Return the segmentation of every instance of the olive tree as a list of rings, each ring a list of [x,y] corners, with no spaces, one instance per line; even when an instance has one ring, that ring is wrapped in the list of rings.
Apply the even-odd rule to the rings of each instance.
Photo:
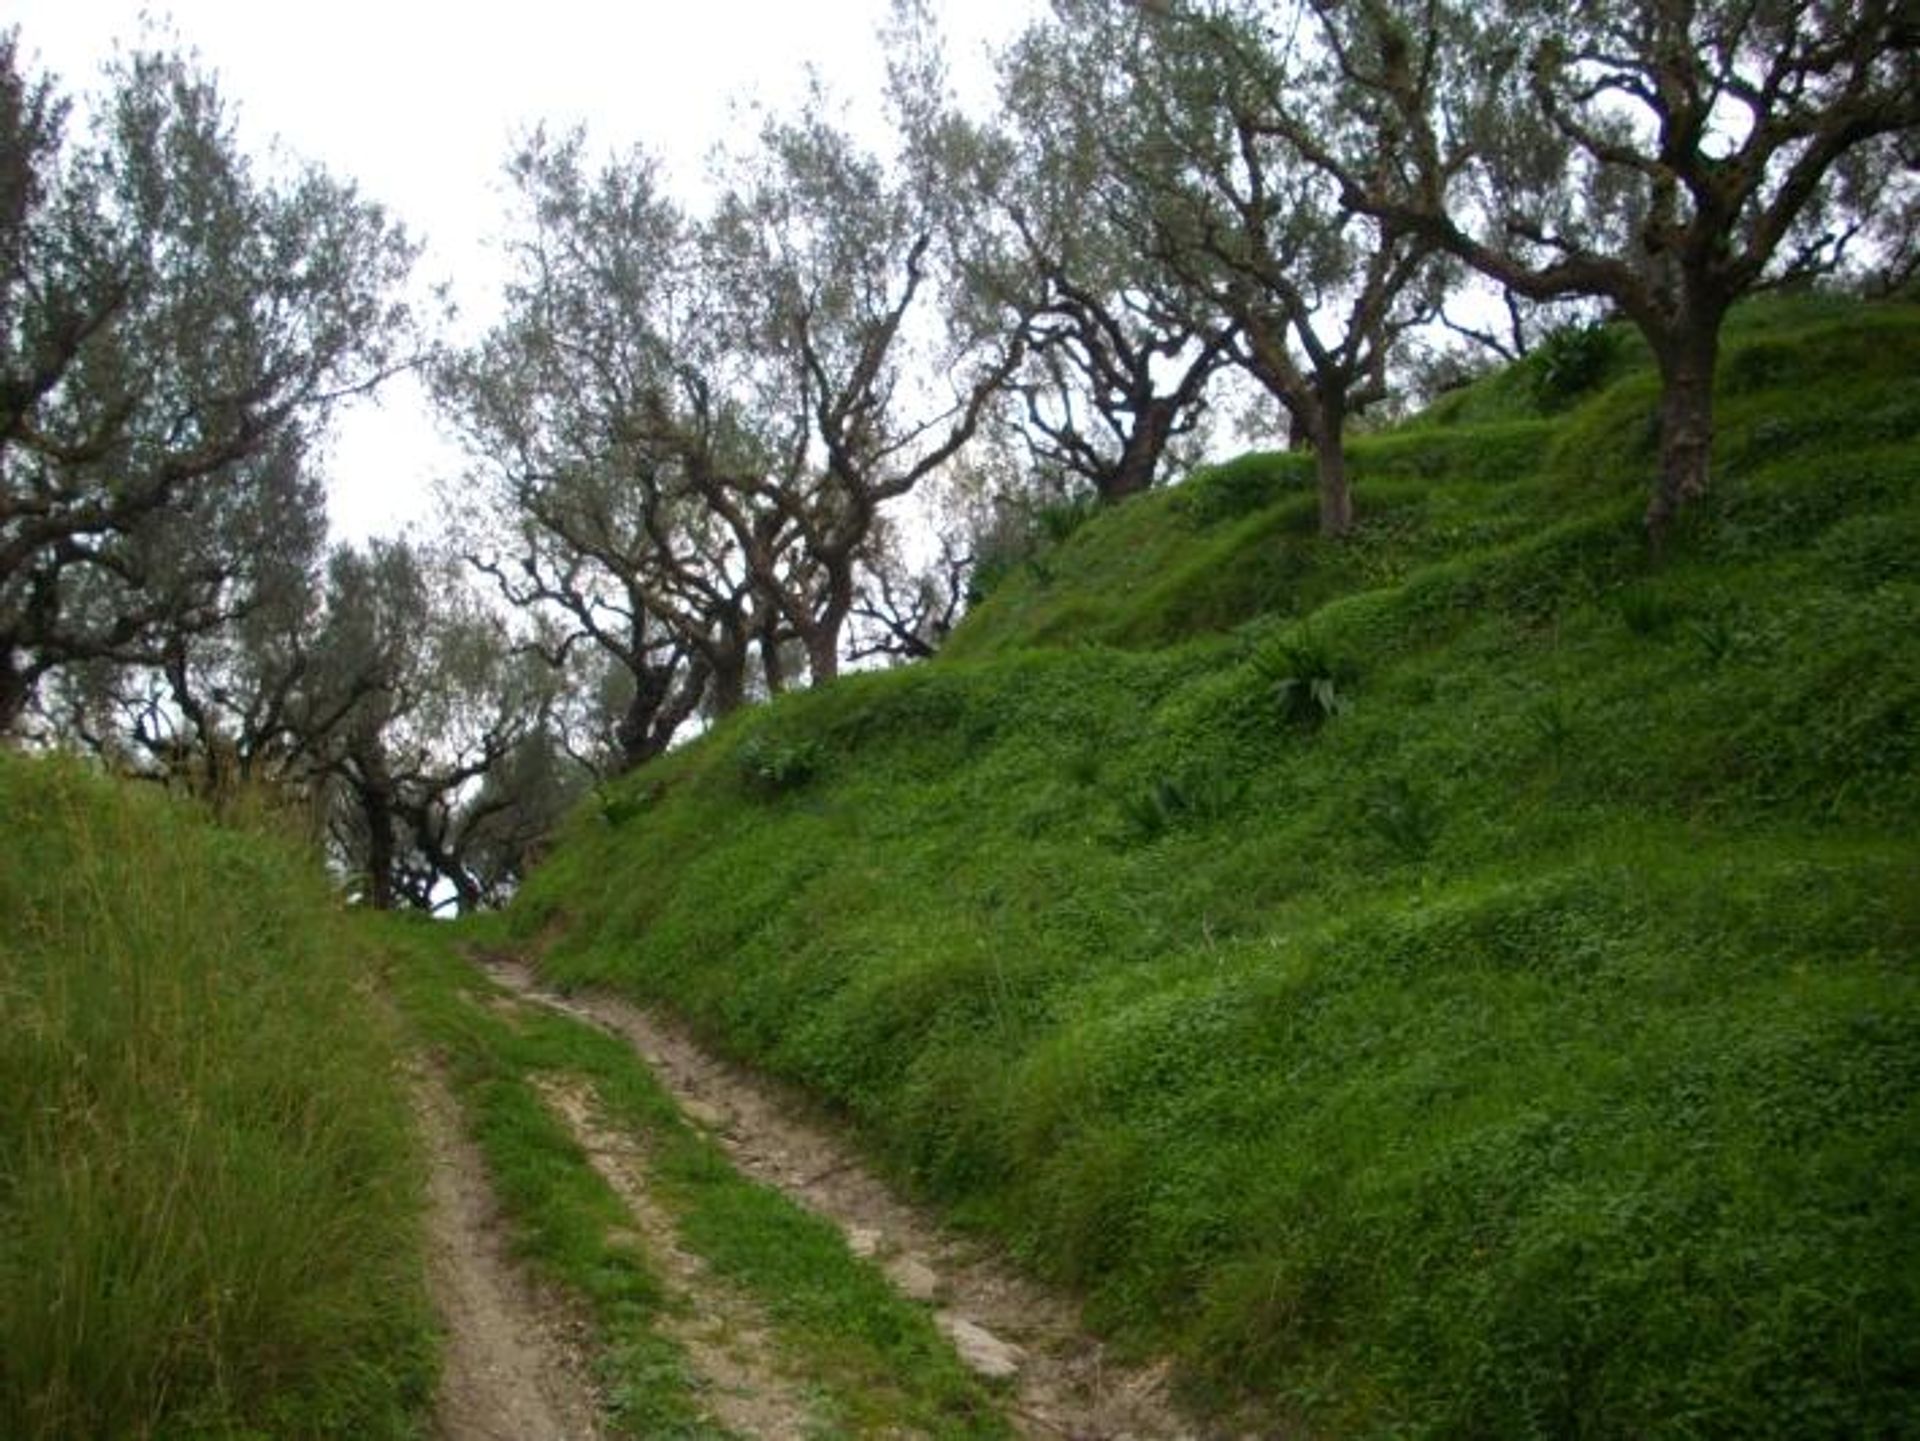
[[[1470,4],[1422,0],[1309,0],[1323,84],[1278,115],[1278,128],[1340,186],[1342,202],[1446,250],[1517,293],[1536,299],[1600,296],[1636,325],[1650,345],[1662,382],[1659,473],[1645,518],[1656,542],[1679,511],[1708,490],[1713,418],[1712,383],[1724,317],[1739,297],[1775,281],[1833,268],[1871,206],[1871,189],[1898,167],[1894,146],[1920,123],[1920,18],[1901,0],[1508,0]],[[1347,121],[1327,127],[1329,108]]]
[[[947,464],[975,434],[987,406],[1018,360],[1019,336],[942,334],[938,309],[955,269],[952,212],[901,166],[864,150],[821,114],[766,121],[752,146],[725,161],[711,214],[690,217],[668,199],[644,150],[590,165],[583,135],[531,138],[511,167],[521,201],[505,315],[481,342],[439,368],[438,391],[474,459],[462,491],[483,501],[465,548],[510,603],[542,612],[551,659],[565,663],[582,645],[597,651],[625,677],[620,750],[627,765],[656,754],[699,709],[723,715],[755,691],[784,689],[800,663],[815,684],[835,676],[864,568],[878,556],[884,509]]]
[[[948,199],[910,167],[866,151],[828,117],[818,96],[803,117],[768,120],[753,151],[733,158],[724,193],[703,233],[704,276],[719,301],[713,324],[732,346],[731,392],[763,438],[764,466],[730,487],[795,540],[785,553],[747,547],[748,557],[786,627],[804,648],[810,677],[816,685],[838,674],[843,636],[884,509],[950,464],[970,441],[1022,357],[1025,338],[995,326],[945,326],[961,260]]]
[[[1409,226],[1369,214],[1309,159],[1280,119],[1294,103],[1306,67],[1288,32],[1257,4],[1133,6],[1118,0],[1055,0],[1055,19],[1027,42],[1053,54],[1053,84],[1096,121],[1105,163],[1134,207],[1133,228],[1180,285],[1189,312],[1221,318],[1235,359],[1283,408],[1296,441],[1303,438],[1315,451],[1323,535],[1344,536],[1354,523],[1343,441],[1349,419],[1387,397],[1390,361],[1403,335],[1434,317],[1447,279],[1434,259],[1433,246]]]
[[[45,676],[72,664],[155,663],[179,638],[220,626],[246,607],[258,531],[247,522],[290,494],[291,472],[339,399],[373,385],[406,357],[411,324],[399,291],[414,255],[402,231],[349,186],[312,167],[263,166],[245,156],[214,82],[177,55],[137,52],[117,61],[83,129],[49,81],[22,72],[15,35],[0,37],[0,700],[0,732],[15,726]]]
[[[1152,233],[1124,179],[1106,159],[1114,118],[1125,107],[1124,78],[1085,66],[1086,53],[1052,26],[1034,26],[1000,57],[1000,124],[980,126],[947,113],[932,138],[945,146],[933,183],[951,186],[968,196],[971,223],[964,256],[965,304],[997,310],[1003,327],[1025,329],[1026,359],[1010,385],[1019,406],[1015,420],[1040,467],[1075,477],[1109,503],[1146,490],[1161,476],[1171,446],[1195,432],[1205,415],[1208,381],[1229,360],[1234,323],[1215,308],[1190,304],[1181,276],[1156,255]]]
[[[226,486],[157,513],[127,540],[127,552],[139,556],[155,619],[145,635],[106,654],[70,661],[44,678],[33,706],[40,723],[54,735],[86,745],[121,768],[180,781],[218,805],[256,782],[296,782],[306,725],[303,707],[326,526],[323,489],[297,449],[283,448],[259,459],[245,485]]]
[[[564,666],[584,646],[617,672],[620,714],[611,725],[619,768],[658,754],[702,705],[722,715],[746,699],[755,652],[778,656],[781,617],[769,589],[795,539],[791,525],[755,497],[769,461],[766,446],[728,388],[728,336],[715,326],[711,282],[699,267],[694,224],[662,193],[653,159],[640,149],[593,167],[579,132],[556,140],[538,132],[519,147],[509,167],[520,201],[509,250],[515,263],[502,318],[479,343],[439,367],[436,390],[473,460],[459,493],[480,501],[462,520],[465,551],[510,604],[544,617],[538,640],[551,661]],[[767,672],[774,689],[782,679],[777,659]]]
[[[327,726],[306,737],[330,803],[330,832],[336,858],[362,882],[362,897],[376,907],[436,908],[444,890],[465,910],[500,897],[543,823],[552,819],[580,779],[561,784],[548,719],[555,689],[553,672],[539,656],[514,648],[502,620],[461,584],[460,562],[401,541],[376,540],[363,549],[337,547],[329,561],[324,614],[316,619],[314,660],[305,689],[316,720],[325,715]]]

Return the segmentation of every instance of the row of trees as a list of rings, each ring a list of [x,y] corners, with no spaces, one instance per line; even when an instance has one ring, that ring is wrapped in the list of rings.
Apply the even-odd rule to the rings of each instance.
[[[1409,335],[1431,326],[1468,276],[1515,302],[1599,304],[1645,336],[1662,376],[1660,467],[1646,516],[1653,542],[1709,482],[1713,371],[1721,325],[1733,302],[1756,288],[1833,270],[1855,240],[1900,274],[1913,267],[1920,86],[1920,19],[1897,0],[1583,0],[1444,3],[1440,0],[1055,0],[1053,18],[1029,31],[1005,58],[1009,154],[1016,158],[1007,214],[1022,243],[1041,305],[1091,309],[1107,329],[1152,315],[1141,350],[1235,363],[1263,386],[1318,457],[1323,532],[1338,537],[1353,524],[1340,440],[1351,418],[1387,398]],[[1077,333],[1068,342],[1090,390],[1103,384],[1095,347]],[[1151,431],[1158,412],[1143,389],[1124,408],[1139,434]]]
[[[1134,495],[1191,454],[1233,375],[1317,458],[1322,532],[1336,541],[1355,523],[1342,442],[1353,420],[1405,390],[1417,349],[1480,330],[1446,311],[1475,290],[1504,304],[1516,352],[1545,304],[1605,307],[1642,331],[1662,373],[1661,451],[1646,518],[1654,542],[1709,483],[1713,367],[1722,319],[1740,295],[1862,255],[1895,278],[1914,268],[1920,29],[1898,0],[1491,0],[1062,0],[1001,53],[995,118],[972,117],[951,101],[935,25],[918,0],[899,0],[888,34],[899,144],[883,154],[858,142],[820,94],[716,162],[709,204],[678,203],[644,150],[597,160],[584,135],[532,134],[511,157],[510,280],[496,324],[471,347],[437,350],[400,298],[415,248],[385,214],[321,171],[244,160],[213,85],[176,56],[124,60],[85,127],[0,44],[0,729],[66,735],[211,789],[266,776],[309,797],[371,900],[476,904],[510,886],[552,816],[591,779],[655,756],[688,726],[795,683],[828,681],[850,654],[928,655],[961,605],[971,550],[997,518],[955,481],[992,472],[1010,493]],[[310,460],[336,405],[416,363],[469,455],[440,543],[329,550]],[[972,517],[916,572],[899,504],[937,482]]]
[[[179,55],[137,52],[118,63],[83,123],[49,81],[24,73],[14,35],[0,37],[0,732],[83,743],[125,767],[223,798],[256,781],[303,801],[376,903],[425,902],[448,890],[474,905],[509,885],[564,798],[564,786],[528,787],[521,778],[562,769],[553,756],[560,689],[544,667],[530,667],[457,576],[403,542],[328,551],[324,496],[311,461],[334,410],[423,354],[423,337],[402,296],[416,249],[401,229],[347,185],[312,167],[249,162],[213,83]]]
[[[592,169],[582,136],[533,136],[509,166],[520,200],[504,317],[481,343],[436,367],[436,393],[474,458],[460,536],[471,561],[514,609],[540,617],[542,648],[557,665],[585,649],[591,668],[614,668],[625,705],[614,731],[620,767],[654,756],[697,710],[723,716],[757,692],[777,692],[801,674],[816,684],[837,674],[866,567],[885,577],[883,509],[955,459],[1020,361],[1020,332],[936,323],[957,262],[936,193],[864,151],[815,114],[765,126],[758,151],[735,162],[711,214],[694,220],[662,192],[654,164],[640,153]]]

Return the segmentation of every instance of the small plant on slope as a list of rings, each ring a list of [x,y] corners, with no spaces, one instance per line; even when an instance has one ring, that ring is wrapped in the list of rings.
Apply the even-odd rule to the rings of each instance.
[[[1671,598],[1648,586],[1637,585],[1624,590],[1618,598],[1617,608],[1623,622],[1634,635],[1651,639],[1663,639],[1670,635],[1684,614],[1684,607]]]
[[[1600,323],[1563,325],[1547,335],[1540,345],[1533,385],[1536,400],[1545,408],[1557,408],[1596,388],[1605,379],[1618,348],[1618,337]]]
[[[1242,788],[1231,779],[1210,771],[1186,778],[1158,777],[1149,787],[1122,797],[1121,812],[1131,831],[1142,840],[1151,841],[1182,825],[1217,820],[1229,812],[1241,798]]]
[[[740,773],[750,788],[770,797],[800,789],[815,777],[821,768],[822,756],[819,746],[811,740],[780,740],[757,734],[742,745],[738,754]]]
[[[1443,817],[1437,803],[1429,792],[1401,778],[1393,778],[1374,787],[1365,800],[1363,813],[1366,826],[1396,854],[1407,859],[1423,859],[1431,850],[1442,828]]]
[[[1303,629],[1294,637],[1269,643],[1254,654],[1253,664],[1262,677],[1272,684],[1274,696],[1285,719],[1296,725],[1315,727],[1347,710],[1356,670],[1309,630]]]

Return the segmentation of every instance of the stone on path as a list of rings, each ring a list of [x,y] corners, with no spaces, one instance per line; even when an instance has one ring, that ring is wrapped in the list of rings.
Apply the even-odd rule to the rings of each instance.
[[[900,1292],[910,1299],[921,1302],[932,1302],[941,1290],[941,1281],[937,1274],[920,1261],[910,1256],[902,1255],[888,1262],[885,1267],[886,1274]]]
[[[936,1318],[936,1323],[954,1346],[962,1362],[978,1374],[989,1379],[1004,1379],[1014,1376],[1019,1371],[1024,1355],[1019,1347],[1002,1340],[975,1323],[949,1312],[942,1312]]]

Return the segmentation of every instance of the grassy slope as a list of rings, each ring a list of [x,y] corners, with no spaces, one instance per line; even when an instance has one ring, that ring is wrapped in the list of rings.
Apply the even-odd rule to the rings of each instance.
[[[395,1040],[310,858],[254,835],[220,832],[154,793],[119,790],[70,766],[0,754],[0,1038],[0,1435],[19,1437],[182,1435],[413,1435],[432,1375],[431,1332],[419,1261],[417,1164],[396,1068]]]
[[[1319,542],[1298,462],[1249,457],[1099,517],[1002,585],[933,665],[844,682],[746,715],[625,782],[601,811],[581,815],[515,910],[525,934],[566,918],[549,971],[671,1001],[725,1048],[816,1089],[902,1174],[1088,1297],[1094,1318],[1121,1336],[1177,1349],[1201,1390],[1271,1395],[1334,1431],[1835,1433],[1900,1429],[1920,1405],[1920,991],[1920,639],[1920,313],[1801,300],[1739,315],[1723,365],[1716,493],[1653,565],[1637,530],[1651,459],[1652,379],[1628,357],[1606,389],[1550,416],[1537,413],[1525,372],[1497,375],[1397,432],[1354,445],[1362,534],[1343,547]],[[1275,692],[1303,635],[1328,659],[1344,709],[1322,724],[1288,717]]]

